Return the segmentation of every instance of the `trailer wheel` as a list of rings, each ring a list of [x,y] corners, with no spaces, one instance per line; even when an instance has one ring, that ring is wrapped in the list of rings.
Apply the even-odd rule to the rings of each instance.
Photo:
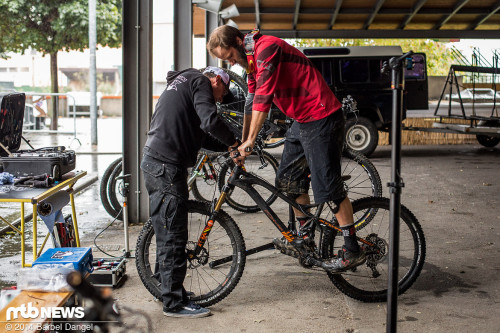
[[[490,148],[496,146],[499,142],[500,144],[500,137],[494,137],[486,135],[476,135],[476,138],[479,143],[484,146]]]
[[[378,144],[378,131],[373,122],[368,119],[364,117],[359,117],[357,118],[351,118],[346,121],[346,142],[349,147],[350,148],[366,156],[370,156],[376,148]]]

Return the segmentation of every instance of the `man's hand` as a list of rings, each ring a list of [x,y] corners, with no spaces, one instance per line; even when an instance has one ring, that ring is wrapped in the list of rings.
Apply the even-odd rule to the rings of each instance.
[[[251,154],[253,150],[254,142],[250,141],[252,140],[248,140],[244,142],[238,147],[238,151],[240,155],[239,157],[235,159],[235,163],[240,166],[244,165],[245,160],[247,156],[251,155]]]
[[[233,145],[228,147],[228,151],[230,154],[230,158],[231,156],[234,160],[235,158],[235,154],[238,150],[238,147],[241,143],[241,141],[237,140]]]

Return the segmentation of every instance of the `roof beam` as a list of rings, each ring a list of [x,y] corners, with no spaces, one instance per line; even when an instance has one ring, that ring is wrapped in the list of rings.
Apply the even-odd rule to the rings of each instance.
[[[475,21],[466,29],[470,30],[473,30],[477,28],[480,25],[487,21],[489,18],[500,10],[500,1],[497,2],[497,3],[492,6],[489,10],[489,13],[481,16]]]
[[[343,0],[336,0],[334,11],[332,14],[328,28],[328,30],[331,30],[335,23],[337,17],[340,11],[340,9],[342,5]]]
[[[442,18],[432,29],[434,30],[438,30],[452,18],[463,6],[469,2],[469,0],[459,0],[455,5],[452,11],[453,12],[448,15],[443,17]]]
[[[374,20],[376,16],[380,10],[383,5],[385,1],[386,0],[378,0],[369,17],[365,22],[362,29],[365,30],[367,30]]]
[[[393,39],[398,38],[434,38],[453,39],[457,38],[478,39],[500,39],[500,30],[407,30],[378,30],[374,29],[362,30],[356,30],[274,30],[261,30],[261,33],[283,38],[343,38],[347,39],[370,38],[389,38]]]
[[[259,7],[259,14],[295,14],[295,8],[268,7]],[[421,8],[417,14],[420,15],[448,15],[452,14],[452,9],[446,8]],[[486,15],[492,13],[490,8],[476,8],[463,8],[456,13],[456,15]],[[341,8],[339,4],[339,10],[337,14],[361,14],[368,15],[372,13],[373,8]],[[332,11],[332,7],[319,7],[313,8],[307,7],[303,7],[299,10],[299,14],[324,14]],[[408,8],[383,8],[379,10],[378,14],[391,15],[407,15],[409,12]],[[255,14],[255,7],[238,7],[240,14]],[[336,7],[339,2],[341,4],[343,0],[337,0]]]
[[[292,29],[295,30],[298,22],[298,18],[300,13],[300,10],[301,0],[295,0],[295,7],[293,20]]]
[[[413,18],[419,11],[427,1],[428,0],[418,0],[412,8],[411,11],[411,13],[407,15],[398,27],[398,29],[404,29]]]
[[[254,0],[255,8],[256,25],[257,29],[260,29],[260,23],[261,25],[260,18],[260,0]]]

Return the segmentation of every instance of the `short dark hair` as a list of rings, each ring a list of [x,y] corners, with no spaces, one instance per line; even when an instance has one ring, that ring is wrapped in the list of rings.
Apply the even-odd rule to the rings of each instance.
[[[243,41],[244,37],[243,33],[237,29],[231,26],[227,25],[223,25],[213,30],[211,34],[207,43],[207,49],[210,55],[214,56],[213,51],[216,47],[221,47],[226,49],[232,47],[237,47],[238,45],[236,38],[238,37]]]

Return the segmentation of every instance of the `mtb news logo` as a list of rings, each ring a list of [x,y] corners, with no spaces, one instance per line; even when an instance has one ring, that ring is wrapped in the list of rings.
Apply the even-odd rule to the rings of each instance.
[[[27,319],[74,319],[72,318],[80,319],[84,317],[84,307],[44,307],[38,308],[33,306],[32,302],[27,303],[17,307],[9,307],[7,310],[6,317],[7,321],[18,319],[20,317]]]

